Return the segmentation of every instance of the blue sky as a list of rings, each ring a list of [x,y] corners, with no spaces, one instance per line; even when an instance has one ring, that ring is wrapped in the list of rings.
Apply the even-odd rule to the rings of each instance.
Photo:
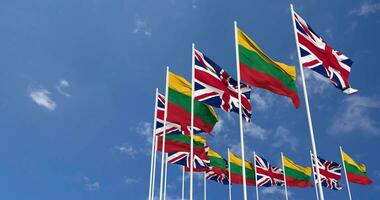
[[[154,106],[154,91],[157,86],[163,93],[165,80],[165,66],[169,65],[174,72],[190,78],[191,43],[195,42],[197,48],[215,61],[232,75],[236,77],[233,29],[233,20],[273,58],[294,65],[298,65],[289,9],[289,1],[238,1],[164,0],[160,1],[146,0],[133,1],[123,0],[75,0],[55,1],[33,0],[0,0],[0,7],[0,153],[0,198],[21,200],[66,199],[78,200],[119,199],[146,199],[148,189],[150,158],[150,143]],[[380,1],[316,1],[293,1],[296,11],[334,48],[340,50],[354,61],[350,78],[352,86],[359,89],[359,93],[353,96],[346,96],[320,77],[308,71],[306,76],[319,156],[340,162],[339,144],[355,159],[367,164],[368,174],[374,181],[373,185],[365,187],[351,184],[354,199],[373,199],[380,195],[380,160],[377,154],[380,136],[380,98],[378,88],[380,81],[375,74],[380,73],[377,60],[380,29]],[[253,150],[274,164],[279,164],[281,151],[300,164],[310,165],[309,155],[310,143],[302,92],[298,81],[299,94],[302,100],[300,109],[295,110],[288,99],[256,88],[252,93],[253,115],[252,123],[245,125],[246,153],[251,160]],[[208,137],[208,144],[224,156],[227,156],[227,146],[239,153],[238,115],[218,112],[220,121],[212,136]],[[170,165],[168,180],[168,195],[172,200],[180,197],[180,171],[178,166]],[[208,181],[208,199],[227,199],[227,187]],[[314,188],[298,189],[290,188],[291,199],[313,199]],[[282,188],[260,189],[260,196],[266,199],[283,199]],[[339,192],[324,189],[327,199],[347,199],[346,189]],[[195,190],[196,200],[202,197],[201,177],[196,175]],[[233,199],[241,199],[243,189],[239,186],[233,186]],[[254,199],[254,188],[249,188],[249,198]]]

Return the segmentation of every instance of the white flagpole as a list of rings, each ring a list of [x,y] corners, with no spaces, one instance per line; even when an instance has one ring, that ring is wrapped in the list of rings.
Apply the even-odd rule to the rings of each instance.
[[[168,159],[168,155],[166,152],[165,159],[165,171],[164,186],[164,200],[166,200],[167,194],[166,196],[167,186],[167,175],[168,169],[167,171],[168,164],[167,159],[168,161],[167,157]]]
[[[294,5],[290,4],[291,10],[292,19],[294,34],[296,42],[296,46],[298,55],[300,72],[301,72],[301,78],[303,85],[304,96],[308,121],[309,128],[312,146],[312,150],[315,157],[314,158],[316,164],[318,163],[317,160],[318,155],[317,152],[314,136],[313,128],[310,110],[309,105],[307,90],[304,75],[303,68],[301,65],[300,55],[300,51],[298,45],[298,38],[296,34],[296,28],[294,14],[293,6]],[[321,184],[319,184],[318,185],[319,193],[321,200],[324,200],[323,190]],[[319,183],[321,182],[320,172],[318,167],[316,167],[317,178],[318,182]]]
[[[313,175],[313,181],[315,182],[313,182],[316,194],[316,199],[319,200],[318,189],[317,183],[318,184],[315,178],[315,175],[313,163],[312,153],[310,150],[310,156],[312,169]]]
[[[282,167],[283,168],[284,180],[285,192],[285,196],[286,200],[288,200],[287,184],[286,179],[285,167],[284,163],[284,159],[283,152],[281,152]]]
[[[163,187],[164,173],[165,155],[165,147],[166,129],[167,112],[168,100],[168,93],[169,75],[169,67],[167,67],[166,70],[166,78],[165,97],[165,111],[164,116],[163,135],[162,145],[161,160],[161,167],[160,186],[160,191],[159,200],[163,200]]]
[[[207,191],[206,178],[206,172],[204,172],[204,200],[208,199],[207,198]]]
[[[229,200],[232,200],[232,196],[231,185],[232,184],[231,181],[232,181],[231,174],[230,159],[230,151],[228,147],[228,169],[229,185]]]
[[[340,151],[342,162],[343,167],[345,174],[346,183],[349,196],[349,199],[352,200],[352,198],[349,184],[348,180],[347,173],[345,166],[345,162],[344,161],[342,148],[340,145],[339,149],[340,147]]]
[[[153,126],[152,137],[152,142],[151,159],[150,173],[149,188],[149,195],[148,199],[152,200],[152,196],[154,196],[153,191],[154,185],[153,178],[155,175],[153,167],[155,162],[155,141],[156,141],[155,138],[156,124],[157,108],[157,104],[158,88],[156,88],[155,95],[155,105]]]
[[[244,200],[247,200],[247,193],[246,176],[245,171],[246,173],[245,162],[245,157],[244,142],[243,123],[242,114],[241,97],[241,93],[240,74],[239,62],[238,43],[237,26],[237,22],[235,21],[234,21],[235,41],[236,64],[237,72],[238,93],[239,107],[239,116],[240,132],[241,152],[241,154],[243,162],[242,166],[243,180],[243,192]]]
[[[192,81],[191,79],[192,86],[191,105],[191,134],[190,132],[191,138],[190,137],[191,141],[190,149],[191,147],[190,154],[190,195],[190,200],[193,200],[193,171],[194,163],[193,165],[194,159],[193,144],[194,126],[194,90],[195,84],[194,80],[195,76],[194,71],[195,60],[194,55],[195,45],[196,44],[192,43]]]
[[[158,146],[157,148],[158,140],[157,142],[157,137],[155,134],[154,140],[155,146],[153,162],[153,170],[152,185],[152,189],[151,200],[155,199],[154,198],[155,188],[155,184],[156,170],[157,150]],[[156,121],[154,126],[155,128],[156,130]]]
[[[256,162],[256,154],[254,151],[254,166],[255,176],[255,180],[256,186],[255,184],[256,188],[256,200],[259,200],[259,194],[258,187],[259,189],[257,177]]]
[[[182,169],[182,200],[184,200],[184,196],[185,188],[184,190],[185,178],[185,166],[183,166]]]

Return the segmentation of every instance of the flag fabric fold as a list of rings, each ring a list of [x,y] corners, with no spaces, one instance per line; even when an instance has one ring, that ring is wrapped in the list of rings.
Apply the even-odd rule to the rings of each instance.
[[[358,90],[351,87],[348,79],[350,74],[351,68],[353,61],[339,51],[332,49],[320,36],[315,33],[311,27],[307,24],[305,20],[300,17],[296,12],[293,12],[294,16],[295,24],[295,29],[296,35],[298,42],[297,46],[298,46],[300,53],[300,63],[303,67],[308,68],[316,72],[329,79],[332,84],[337,88],[341,90],[347,94],[352,94],[357,92]]]
[[[356,183],[362,185],[368,185],[372,184],[372,180],[367,177],[366,170],[366,166],[363,164],[359,164],[354,161],[350,156],[343,151],[342,150],[342,155],[344,162],[345,167],[347,176],[349,182]]]
[[[310,186],[313,184],[310,182],[311,174],[311,167],[305,167],[298,165],[287,157],[283,156],[284,165],[284,169],[286,178],[286,183],[287,187],[301,187],[301,188]]]
[[[210,168],[208,172],[206,173],[206,177],[208,180],[212,180],[225,185],[229,184],[229,181],[227,167],[227,161],[223,157],[213,150],[211,149],[209,149],[208,153],[208,157],[210,161],[210,165],[209,163]]]
[[[228,112],[232,112],[239,113],[238,85],[237,81],[232,78],[228,73],[209,58],[198,50],[194,50],[195,62],[194,70],[195,78],[195,99],[205,103],[214,107],[220,108]],[[240,84],[241,90],[242,114],[246,121],[249,122],[251,117],[251,112],[252,108],[250,102],[250,94],[251,88],[244,84]]]
[[[253,86],[265,89],[277,94],[290,97],[295,107],[298,108],[300,105],[300,101],[298,96],[295,82],[296,78],[296,71],[294,66],[290,66],[273,60],[262,51],[259,46],[242,31],[239,29],[237,30],[238,40],[238,45],[240,68],[241,80]]]

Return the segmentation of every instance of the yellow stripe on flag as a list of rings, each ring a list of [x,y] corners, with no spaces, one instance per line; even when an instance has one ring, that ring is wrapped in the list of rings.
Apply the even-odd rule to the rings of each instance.
[[[242,161],[239,157],[235,156],[231,151],[230,153],[230,162],[240,166],[242,166]],[[245,161],[245,165],[246,169],[248,169],[253,170],[252,165],[252,164],[247,161]]]
[[[283,156],[284,162],[284,166],[292,169],[303,173],[309,176],[311,176],[311,168],[309,167],[304,167],[296,164],[291,160],[285,156]]]
[[[351,165],[355,166],[357,169],[364,173],[366,173],[366,166],[363,164],[358,164],[349,156],[343,151],[342,150],[343,156],[344,161]]]
[[[243,32],[238,28],[237,32],[238,36],[238,44],[251,51],[253,51],[257,53],[261,57],[269,63],[274,66],[275,66],[283,71],[294,80],[296,79],[296,71],[295,66],[290,66],[283,63],[272,60],[271,58],[262,51],[258,45]]]
[[[214,157],[218,158],[223,159],[222,156],[221,156],[213,150],[211,149],[209,149],[208,154],[208,156],[213,157]]]
[[[195,142],[198,142],[203,144],[204,146],[206,142],[206,139],[204,137],[196,135],[193,135],[193,138]]]

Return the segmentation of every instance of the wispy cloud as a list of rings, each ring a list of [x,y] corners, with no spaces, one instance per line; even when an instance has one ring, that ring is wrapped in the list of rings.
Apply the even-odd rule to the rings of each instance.
[[[135,158],[135,155],[139,152],[133,148],[134,147],[128,144],[122,144],[124,145],[115,146],[114,148],[121,153],[125,154],[132,158]]]
[[[96,191],[100,189],[100,183],[97,181],[92,181],[89,177],[85,176],[84,178],[83,176],[83,180],[85,185],[85,189],[89,191]]]
[[[71,95],[63,90],[65,90],[65,89],[70,87],[70,85],[68,81],[66,80],[60,80],[57,86],[56,87],[57,91],[62,95],[68,97],[72,96]]]
[[[311,70],[304,70],[305,80],[306,78],[308,91],[310,91],[314,94],[324,94],[327,87],[332,86],[330,82],[330,80],[315,72]],[[301,80],[301,78],[298,79],[299,85],[302,85]]]
[[[351,96],[344,100],[342,107],[338,110],[337,114],[333,117],[332,122],[328,129],[328,133],[337,135],[350,133],[357,130],[359,134],[368,133],[374,135],[380,135],[379,121],[378,122],[372,118],[371,114],[376,111],[377,113],[380,108],[380,101],[368,97],[358,96]]]
[[[291,133],[288,129],[282,126],[277,127],[277,128],[273,137],[274,138],[274,142],[272,144],[273,147],[289,146],[290,147],[292,151],[296,151],[298,144],[299,141],[298,141],[297,137],[292,134]]]
[[[275,196],[275,195],[279,196],[279,199],[283,199],[284,195],[285,197],[285,192],[283,188],[279,189],[281,188],[275,187],[265,187],[259,191],[264,195],[268,195]],[[288,196],[292,196],[293,194],[292,192],[288,191]],[[273,196],[272,199],[274,198]]]
[[[55,101],[53,101],[49,95],[50,95],[50,92],[47,90],[42,88],[40,89],[31,89],[29,92],[29,96],[36,104],[45,108],[51,111],[53,111],[56,109],[56,105]]]
[[[142,34],[147,37],[148,37],[148,38],[152,36],[152,33],[147,24],[144,20],[140,19],[136,19],[135,22],[134,28],[132,32],[135,34]]]
[[[152,136],[153,132],[152,127],[152,123],[146,122],[142,122],[135,128],[135,132],[138,134],[143,135],[141,136],[145,137],[149,144],[153,143],[152,142]]]
[[[359,16],[367,16],[371,14],[374,14],[380,11],[380,3],[376,2],[377,3],[373,3],[369,1],[363,1],[359,7],[360,8],[354,9],[349,11],[349,14],[353,14]]]
[[[125,183],[128,184],[136,184],[141,182],[141,178],[135,178],[129,177],[125,177],[124,180]]]
[[[265,140],[267,139],[270,133],[269,131],[263,128],[256,124],[250,123],[244,123],[243,125],[244,133],[245,133],[249,136],[256,139]]]
[[[192,0],[192,8],[195,9],[198,7],[197,4],[197,0]]]
[[[251,101],[253,106],[253,110],[264,111],[271,107],[273,105],[274,101],[273,95],[268,92],[262,92],[257,90],[253,90],[251,94]]]

